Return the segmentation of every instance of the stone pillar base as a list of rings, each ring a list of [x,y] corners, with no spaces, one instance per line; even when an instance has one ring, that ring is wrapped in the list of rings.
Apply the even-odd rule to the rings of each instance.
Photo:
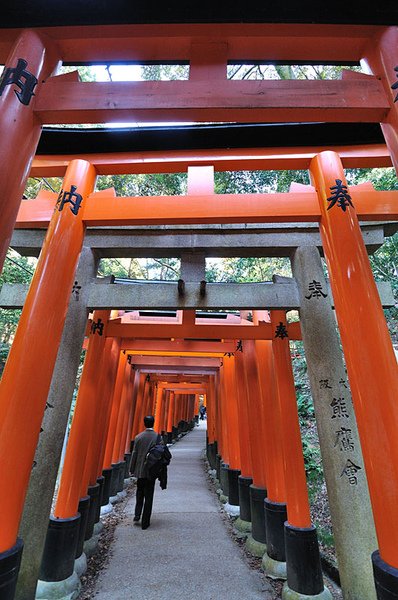
[[[98,546],[99,539],[99,535],[93,535],[90,539],[85,541],[84,546],[84,553],[86,554],[87,558],[89,558],[95,554],[97,550]]]
[[[74,600],[78,598],[81,590],[81,585],[80,580],[76,572],[74,571],[71,576],[64,580],[51,582],[39,580],[38,582],[35,599],[37,600]]]
[[[238,517],[240,513],[240,509],[239,505],[233,505],[226,502],[224,506],[224,510],[231,516],[234,517]]]
[[[110,502],[106,505],[101,507],[101,513],[100,511],[101,517],[110,514],[112,511],[113,513],[113,507],[111,503]]]
[[[104,528],[104,527],[103,523],[99,521],[94,526],[93,535],[100,535],[102,532]]]
[[[251,532],[252,526],[251,522],[243,520],[241,517],[238,517],[234,523],[234,525],[235,529],[242,533],[244,533],[248,534]]]
[[[87,558],[85,553],[84,552],[79,556],[81,557],[76,558],[74,564],[74,570],[77,574],[79,578],[86,572],[87,568]]]
[[[332,596],[329,590],[325,586],[321,593],[314,595],[309,595],[301,594],[289,588],[287,582],[285,582],[282,592],[282,600],[332,600]]]
[[[247,537],[245,544],[246,548],[250,553],[259,558],[262,558],[266,552],[267,549],[266,544],[257,541],[253,538],[251,534]]]
[[[286,562],[275,560],[269,556],[267,552],[263,555],[262,563],[262,567],[265,573],[269,578],[274,579],[287,580],[287,571]]]

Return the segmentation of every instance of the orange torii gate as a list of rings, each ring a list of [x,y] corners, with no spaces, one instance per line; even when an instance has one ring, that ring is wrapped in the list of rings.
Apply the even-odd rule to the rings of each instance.
[[[275,195],[274,203],[271,195],[264,197],[251,196],[244,203],[244,210],[239,203],[240,195],[221,199],[220,207],[216,195],[209,193],[206,208],[207,217],[203,216],[203,206],[207,197],[202,195],[188,197],[183,203],[177,198],[167,198],[168,212],[163,218],[167,221],[186,222],[244,220],[320,221],[322,235],[325,241],[336,235],[338,241],[344,224],[349,223],[356,236],[347,238],[344,257],[347,261],[347,275],[350,281],[349,292],[342,280],[332,279],[332,290],[335,298],[346,295],[351,298],[354,284],[363,303],[369,301],[369,314],[379,311],[377,331],[373,331],[371,347],[365,345],[361,361],[367,348],[370,353],[369,360],[379,363],[386,375],[380,380],[373,371],[369,371],[357,382],[359,395],[368,394],[370,389],[383,388],[384,399],[387,393],[395,395],[396,375],[396,365],[377,292],[371,278],[369,266],[367,272],[362,267],[368,259],[358,224],[357,208],[362,219],[391,219],[395,215],[393,207],[397,192],[375,192],[367,185],[349,191],[345,184],[341,164],[336,154],[330,152],[321,154],[310,163],[315,176],[319,178],[317,169],[329,180],[327,191],[317,198],[316,191],[302,191],[301,187],[286,195]],[[196,323],[194,313],[186,310],[182,323],[169,326],[165,324],[151,325],[109,322],[105,333],[111,337],[162,337],[161,329],[164,337],[195,337],[201,339],[273,339],[278,332],[270,324],[261,322],[257,325],[200,325]],[[144,223],[151,219],[152,210],[146,211],[133,199],[128,200],[114,199],[115,207],[111,211],[107,205],[110,197],[104,193],[95,194],[84,203],[82,211],[76,210],[82,225],[89,223],[102,224]],[[36,201],[24,201],[21,208],[19,225],[45,226],[49,218],[48,209],[39,206],[39,216],[32,209]],[[376,498],[388,479],[380,480],[382,469],[368,472],[371,495],[373,484],[377,489]],[[383,551],[386,538],[391,540],[390,529],[386,531],[382,516],[379,523],[375,514],[376,526],[378,525],[379,543]],[[352,258],[360,255],[362,268],[354,271],[357,278],[354,283],[351,264]],[[348,305],[344,301],[338,313],[339,320],[354,319],[343,307]],[[0,406],[7,373],[13,363],[12,352],[0,388]],[[27,336],[22,321],[15,337],[15,348],[20,334],[27,343]],[[292,339],[298,335],[298,324],[291,324],[286,327]],[[65,202],[70,202],[64,198],[55,213],[56,217],[64,215]],[[367,422],[366,417],[359,420],[362,435],[366,436]],[[330,262],[329,249],[333,247],[331,242],[324,243],[326,257]],[[94,319],[90,327],[91,333],[95,335],[99,322]],[[357,332],[358,337],[365,334],[367,326],[361,323],[361,331]],[[14,401],[9,410],[9,418],[18,405]],[[160,200],[153,199],[156,211],[161,208]],[[339,222],[338,232],[334,233],[334,218]],[[335,254],[335,260],[341,269],[342,259]],[[72,199],[71,210],[67,213],[74,215],[75,206]],[[162,222],[161,216],[156,216],[152,222]],[[351,349],[353,365],[358,362]],[[45,247],[40,260],[46,260]],[[384,390],[385,382],[389,382],[389,391]],[[389,412],[388,425],[394,422]],[[355,378],[356,366],[350,376]],[[73,164],[86,165],[82,160]],[[374,455],[369,464],[375,465]],[[32,206],[24,216],[27,205]],[[357,411],[361,410],[362,404],[358,404]],[[343,343],[350,344],[343,336]],[[235,331],[235,336],[231,336],[231,329]],[[389,477],[388,486],[393,484]],[[347,359],[349,371],[351,362]],[[19,382],[24,385],[22,376]],[[379,448],[378,457],[382,457]]]
[[[6,65],[2,92],[0,130],[2,139],[0,185],[3,192],[0,206],[2,217],[0,259],[2,264],[14,224],[24,186],[43,123],[104,122],[122,118],[148,120],[164,118],[228,121],[366,121],[381,123],[393,164],[398,165],[398,106],[395,101],[398,28],[332,26],[302,25],[297,36],[297,25],[238,25],[144,27],[42,28],[36,31],[7,30],[0,43],[0,53]],[[247,197],[241,207],[231,196],[222,198],[218,207],[208,190],[178,206],[175,199],[150,199],[146,208],[140,208],[137,199],[128,199],[124,205],[110,193],[90,195],[94,186],[95,170],[88,161],[73,161],[66,170],[63,190],[54,214],[54,200],[35,204],[44,213],[40,216],[23,206],[19,226],[50,227],[0,387],[0,478],[10,496],[0,499],[0,559],[17,571],[21,548],[17,532],[27,485],[76,264],[87,224],[165,223],[299,221],[319,222],[333,285],[333,290],[364,451],[381,554],[374,557],[376,580],[396,590],[398,560],[396,545],[398,534],[398,483],[394,465],[398,462],[395,432],[398,424],[396,366],[357,220],[391,219],[397,216],[395,196],[364,190],[348,190],[340,163],[334,154],[319,154],[311,160],[311,170],[316,190],[294,192],[285,207],[274,203],[278,198]],[[58,61],[108,59],[120,57],[144,60],[190,60],[189,82],[81,83],[75,73],[53,78]],[[226,62],[249,56],[256,60],[317,60],[366,60],[373,75],[346,75],[342,81],[226,81]],[[177,333],[199,331],[192,320]],[[41,330],[49,315],[48,305],[52,310],[49,335]],[[272,339],[272,329],[258,324],[246,330],[267,330]],[[15,580],[14,573],[6,584],[11,598]],[[114,456],[120,455],[120,440],[113,439]],[[129,385],[126,367],[120,380],[123,388]],[[357,305],[369,320],[359,323]],[[91,335],[98,335],[98,322],[92,321]],[[14,466],[6,462],[9,454],[17,456]],[[27,405],[25,401],[26,388],[30,390],[32,401]],[[15,439],[25,439],[24,448],[17,448]],[[37,355],[42,357],[41,370],[37,370]],[[25,78],[24,86],[16,76],[17,72]],[[111,212],[105,202],[114,204]],[[210,333],[204,325],[201,334]],[[148,391],[148,406],[153,401]]]

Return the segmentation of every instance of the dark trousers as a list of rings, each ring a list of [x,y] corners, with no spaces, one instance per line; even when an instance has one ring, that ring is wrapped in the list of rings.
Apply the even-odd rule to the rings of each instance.
[[[136,499],[135,514],[136,517],[140,517],[142,512],[142,526],[149,526],[152,509],[154,492],[155,480],[151,480],[146,478],[138,478],[137,483]]]

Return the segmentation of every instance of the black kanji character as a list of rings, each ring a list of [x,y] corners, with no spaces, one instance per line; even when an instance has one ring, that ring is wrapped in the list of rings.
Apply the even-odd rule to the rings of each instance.
[[[91,327],[91,333],[95,334],[97,331],[100,336],[104,335],[103,334],[104,324],[100,318],[96,321],[98,322],[93,321]]]
[[[16,67],[5,67],[0,79],[0,96],[2,95],[7,85],[15,84],[21,90],[19,91],[15,90],[15,93],[21,103],[25,105],[28,105],[34,93],[33,91],[38,82],[37,78],[31,73],[26,70],[27,62],[23,59],[19,58]]]
[[[335,432],[336,434],[336,438],[335,442],[334,447],[338,446],[340,451],[347,452],[352,452],[354,449],[354,443],[352,439],[352,430],[347,428],[341,427],[341,429]]]
[[[276,329],[275,332],[275,338],[281,337],[279,338],[283,339],[288,337],[288,333],[285,325],[281,322],[279,322],[279,324]]]
[[[74,295],[76,301],[79,301],[79,296],[81,288],[81,287],[82,286],[78,285],[78,281],[75,281],[72,288],[72,295]]]
[[[359,466],[355,465],[352,461],[348,459],[340,476],[346,475],[348,478],[350,485],[357,485],[357,482],[358,484],[356,473],[362,468]]]
[[[326,199],[330,203],[327,209],[328,211],[336,204],[345,212],[348,205],[354,208],[353,203],[352,205],[351,197],[348,193],[348,189],[346,185],[344,185],[340,179],[336,179],[336,185],[329,187],[333,195]]]
[[[322,379],[324,380],[319,380],[320,388],[321,389],[332,389],[332,386],[329,385],[329,379]]]
[[[57,201],[57,206],[59,211],[61,212],[66,203],[70,203],[71,205],[70,209],[73,214],[77,215],[81,205],[83,199],[81,195],[76,192],[77,186],[72,185],[70,191],[65,191],[61,189]]]
[[[314,280],[313,281],[309,283],[308,290],[310,294],[309,296],[305,296],[306,299],[316,298],[320,298],[321,296],[326,299],[327,295],[327,294],[323,292],[321,283]]]
[[[344,398],[338,397],[340,398],[333,398],[333,400],[330,404],[333,410],[332,417],[331,416],[332,419],[339,418],[349,418],[349,414],[347,412],[347,408],[346,403]]]

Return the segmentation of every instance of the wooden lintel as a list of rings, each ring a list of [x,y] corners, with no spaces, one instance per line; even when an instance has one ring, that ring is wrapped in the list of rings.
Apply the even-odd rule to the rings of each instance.
[[[42,87],[35,101],[35,115],[43,124],[76,123],[98,123],[124,121],[145,121],[267,122],[382,122],[390,107],[382,83],[376,78],[352,80],[273,80],[250,81],[232,80],[204,82],[190,81],[102,82],[65,82],[54,77],[48,80]]]

